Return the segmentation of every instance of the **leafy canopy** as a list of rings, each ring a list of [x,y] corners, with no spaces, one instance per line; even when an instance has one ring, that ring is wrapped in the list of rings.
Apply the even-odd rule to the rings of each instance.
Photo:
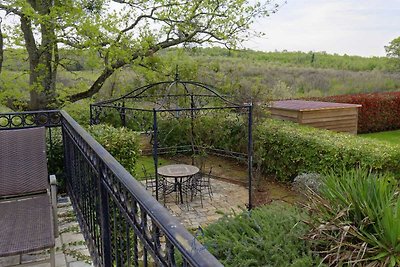
[[[8,46],[24,46],[28,52],[31,65],[31,72],[37,72],[30,80],[31,85],[40,84],[48,91],[56,90],[51,85],[57,76],[54,70],[59,66],[63,66],[63,58],[58,57],[58,47],[80,51],[85,50],[98,55],[102,60],[102,71],[92,85],[85,91],[69,95],[66,100],[74,101],[91,96],[99,91],[106,80],[118,69],[133,63],[141,64],[145,59],[154,55],[157,51],[173,46],[193,44],[199,45],[215,43],[229,47],[240,45],[242,41],[251,36],[250,27],[256,18],[267,16],[278,9],[278,5],[269,0],[265,1],[227,0],[81,0],[74,1],[68,0],[20,0],[0,1],[0,10],[7,11],[3,17],[13,17],[18,19],[8,19],[5,29]],[[54,97],[52,93],[47,93],[47,97]],[[32,59],[38,57],[37,62]],[[45,85],[46,79],[50,81]]]

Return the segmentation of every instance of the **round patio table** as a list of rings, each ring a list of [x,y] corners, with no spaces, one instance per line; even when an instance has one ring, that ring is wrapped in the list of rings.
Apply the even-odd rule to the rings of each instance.
[[[181,202],[183,205],[183,199],[182,186],[183,180],[184,178],[188,178],[190,179],[191,177],[199,172],[199,168],[195,166],[191,165],[183,164],[173,164],[169,165],[166,165],[159,168],[158,167],[157,173],[167,179],[172,177],[175,181],[174,186],[174,190],[178,189],[180,196]]]

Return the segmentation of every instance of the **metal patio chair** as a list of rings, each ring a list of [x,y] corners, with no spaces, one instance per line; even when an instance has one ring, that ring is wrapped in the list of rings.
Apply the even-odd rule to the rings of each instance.
[[[193,198],[199,194],[201,202],[202,207],[203,205],[203,194],[206,190],[211,200],[213,195],[211,183],[212,169],[212,165],[209,170],[208,174],[207,174],[202,171],[195,175],[192,184],[191,200],[193,200]]]
[[[55,238],[58,234],[56,220],[57,216],[56,203],[56,179],[54,175],[48,177],[46,151],[45,128],[36,128],[22,129],[0,130],[0,257],[12,256],[46,249],[50,249],[50,259],[46,259],[34,262],[34,264],[45,261],[50,261],[50,266],[55,267]],[[18,266],[24,266],[24,264]]]

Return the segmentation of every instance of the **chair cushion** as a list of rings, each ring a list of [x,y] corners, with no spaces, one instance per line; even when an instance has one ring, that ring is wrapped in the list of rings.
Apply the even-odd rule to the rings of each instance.
[[[53,247],[55,243],[54,238],[54,230],[50,199],[47,193],[27,198],[15,200],[15,199],[0,202],[0,257],[15,255],[29,252]]]
[[[45,129],[43,126],[38,128],[3,130],[0,131],[0,196],[19,195],[35,192],[45,192],[49,187],[47,168]]]

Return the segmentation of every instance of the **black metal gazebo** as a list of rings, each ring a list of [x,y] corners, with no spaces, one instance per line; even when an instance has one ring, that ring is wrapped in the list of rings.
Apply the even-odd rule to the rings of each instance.
[[[249,201],[248,208],[252,209],[252,113],[253,107],[251,103],[239,104],[234,102],[231,97],[220,94],[214,87],[199,82],[189,81],[182,81],[176,76],[175,80],[155,83],[140,87],[120,97],[95,103],[90,106],[90,124],[110,123],[116,126],[123,126],[139,132],[151,135],[152,150],[147,152],[153,156],[155,169],[156,189],[158,182],[158,158],[160,154],[177,153],[183,153],[195,155],[201,151],[211,154],[236,159],[247,163]],[[155,196],[158,200],[158,191]]]

